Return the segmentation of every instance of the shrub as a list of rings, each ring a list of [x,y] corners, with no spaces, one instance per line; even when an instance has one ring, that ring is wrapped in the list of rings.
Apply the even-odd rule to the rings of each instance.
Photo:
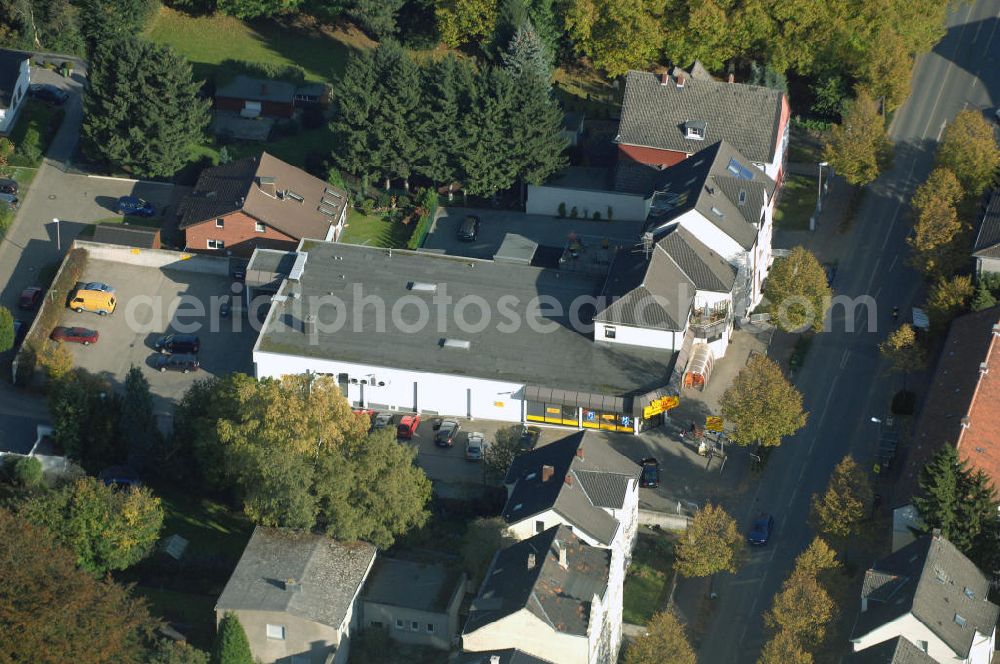
[[[60,379],[71,371],[73,367],[73,355],[62,341],[54,342],[46,340],[42,346],[40,351],[37,355],[37,362],[45,372],[50,381],[56,381]]]
[[[398,207],[405,209],[412,206],[412,199],[406,195],[402,195],[398,197],[396,202]]]
[[[252,77],[280,80],[297,84],[303,83],[305,79],[305,70],[297,65],[286,65],[271,63],[232,59],[226,59],[220,63],[216,77],[216,84],[227,82],[231,78],[241,74]]]
[[[343,176],[337,168],[330,168],[327,174],[327,183],[345,190],[348,189]]]
[[[601,219],[601,215],[599,211],[595,211],[592,216],[593,220],[599,220]]]
[[[419,248],[422,244],[436,215],[438,207],[438,194],[434,189],[429,187],[423,193],[420,205],[422,212],[421,216],[413,230],[407,244],[407,248],[415,250]]]
[[[367,215],[371,215],[375,207],[375,201],[370,198],[365,198],[362,204],[362,208],[363,212]]]
[[[387,192],[382,192],[378,193],[377,202],[377,206],[382,209],[386,209],[390,207],[392,203],[392,199],[391,195]]]
[[[0,239],[4,236],[9,229],[13,222],[14,216],[14,211],[9,206],[3,205],[0,208]]]
[[[10,350],[13,346],[15,341],[14,320],[10,310],[4,307],[0,307],[0,353]]]
[[[561,202],[558,207],[558,218],[565,218],[567,210],[565,202]]]
[[[29,127],[26,131],[17,149],[25,160],[32,163],[38,162],[42,158],[41,137],[37,129],[33,127]]]
[[[572,206],[569,217],[573,219],[579,218],[578,217],[578,210],[576,206]]]
[[[43,470],[40,461],[34,457],[22,457],[14,464],[14,475],[17,481],[22,487],[29,488],[36,488],[41,484],[43,476]]]

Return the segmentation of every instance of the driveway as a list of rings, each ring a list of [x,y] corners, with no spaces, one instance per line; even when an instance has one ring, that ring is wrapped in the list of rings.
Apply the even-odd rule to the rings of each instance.
[[[520,234],[538,243],[540,248],[550,247],[561,252],[567,243],[571,234],[613,239],[639,240],[643,222],[613,221],[602,221],[563,219],[539,215],[531,215],[516,211],[450,207],[442,208],[421,249],[446,254],[488,259],[493,257],[507,233]],[[481,221],[479,234],[476,242],[464,242],[457,239],[457,228],[466,215],[476,215]]]

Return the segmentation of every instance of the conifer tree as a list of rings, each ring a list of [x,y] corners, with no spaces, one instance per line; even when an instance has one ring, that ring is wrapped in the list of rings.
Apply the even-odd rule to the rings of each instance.
[[[374,60],[378,105],[372,108],[371,129],[371,157],[388,187],[390,178],[397,177],[402,178],[407,189],[414,165],[419,162],[422,146],[418,138],[421,134],[421,113],[420,70],[407,53],[396,42],[383,42],[375,51]]]
[[[514,83],[508,72],[498,68],[492,68],[479,72],[477,79],[477,98],[469,113],[465,116],[463,126],[469,141],[461,158],[465,189],[473,195],[488,196],[511,187],[517,179],[518,171],[513,155],[515,143],[510,131],[510,116],[513,111]]]
[[[365,176],[371,173],[370,164],[372,125],[371,119],[375,108],[381,103],[376,90],[376,76],[372,51],[361,50],[349,58],[343,75],[334,90],[334,98],[338,111],[330,125],[336,146],[331,155],[333,163],[340,169],[357,176]]]
[[[459,155],[465,143],[460,127],[459,107],[460,99],[458,73],[459,63],[453,54],[425,66],[422,72],[423,91],[422,116],[420,141],[422,152],[421,158],[415,166],[416,172],[436,183],[451,183],[456,179],[459,166]]]
[[[235,613],[227,612],[219,624],[212,660],[212,664],[253,664],[253,659],[248,639],[243,627]]]

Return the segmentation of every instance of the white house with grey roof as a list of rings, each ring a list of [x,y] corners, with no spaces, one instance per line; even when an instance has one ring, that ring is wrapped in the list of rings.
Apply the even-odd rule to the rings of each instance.
[[[926,535],[878,561],[866,572],[861,595],[861,611],[854,626],[851,639],[855,651],[864,651],[894,639],[904,638],[936,663],[989,664],[993,658],[999,608],[987,599],[991,583],[972,562],[940,535]]]
[[[350,638],[357,625],[356,612],[359,596],[376,557],[376,547],[364,542],[338,542],[324,536],[296,530],[257,526],[216,604],[217,622],[229,611],[236,614],[245,630],[255,659],[267,664],[345,664],[348,659]]]
[[[554,664],[610,664],[616,661],[621,638],[621,621],[613,618],[608,608],[610,578],[613,568],[611,551],[588,545],[566,526],[560,524],[499,551],[494,556],[478,594],[472,603],[462,636],[463,658],[474,652],[494,653],[515,647],[521,652]]]
[[[502,649],[478,652],[464,651],[459,654],[453,664],[552,664],[551,661],[536,657],[516,648],[505,648]]]
[[[0,49],[0,135],[8,134],[13,128],[15,121],[23,103],[27,97],[30,83],[30,54],[25,52],[5,49]]]
[[[989,273],[1000,274],[1000,191],[994,190],[991,195],[980,222],[972,252],[976,274],[980,275]]]

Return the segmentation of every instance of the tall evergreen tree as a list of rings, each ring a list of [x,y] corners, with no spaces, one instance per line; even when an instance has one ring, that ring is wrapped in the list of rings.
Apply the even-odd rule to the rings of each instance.
[[[228,611],[220,622],[212,655],[212,664],[253,664],[253,657],[245,631],[236,614]]]
[[[128,450],[129,464],[139,470],[148,463],[153,441],[156,435],[152,398],[148,381],[139,368],[133,365],[128,371],[125,381],[125,393],[123,398],[119,429],[123,443]]]
[[[512,112],[515,92],[513,80],[507,72],[498,68],[491,68],[479,72],[477,79],[477,101],[464,118],[464,130],[469,140],[461,159],[465,189],[473,195],[488,196],[511,187],[517,181],[518,169],[513,153],[515,149],[514,138],[511,133],[510,116]]]
[[[459,62],[452,54],[443,59],[429,64],[422,69],[422,77],[424,98],[421,108],[422,119],[420,125],[421,134],[418,139],[422,149],[421,158],[415,166],[416,172],[436,183],[451,183],[456,179],[459,167],[458,158],[464,143],[464,137],[460,129],[458,75]]]
[[[374,110],[380,102],[376,88],[376,77],[374,59],[371,50],[362,50],[349,58],[344,73],[334,91],[334,97],[337,113],[329,126],[334,137],[335,147],[332,154],[332,161],[339,169],[360,177],[370,175],[371,171],[369,157],[371,153],[372,117]]]
[[[198,96],[199,84],[193,80],[190,64],[170,49],[136,37],[130,37],[102,43],[97,49],[91,63],[89,91],[85,99],[82,132],[87,150],[112,165],[144,178],[170,177],[188,161],[190,146],[201,139],[202,132],[209,122],[208,102]]]
[[[372,111],[372,157],[388,189],[390,177],[402,178],[407,189],[414,166],[420,161],[422,145],[418,138],[421,134],[421,114],[420,69],[407,53],[396,42],[384,42],[375,50],[374,63],[379,103]]]
[[[157,4],[151,0],[74,0],[78,11],[80,30],[87,44],[88,52],[93,53],[97,45],[111,39],[120,39],[127,36],[141,33]]]
[[[502,64],[509,71],[517,82],[525,75],[530,75],[548,83],[551,73],[551,62],[549,53],[534,27],[529,20],[525,20],[517,28],[508,42],[507,48],[501,55]]]

